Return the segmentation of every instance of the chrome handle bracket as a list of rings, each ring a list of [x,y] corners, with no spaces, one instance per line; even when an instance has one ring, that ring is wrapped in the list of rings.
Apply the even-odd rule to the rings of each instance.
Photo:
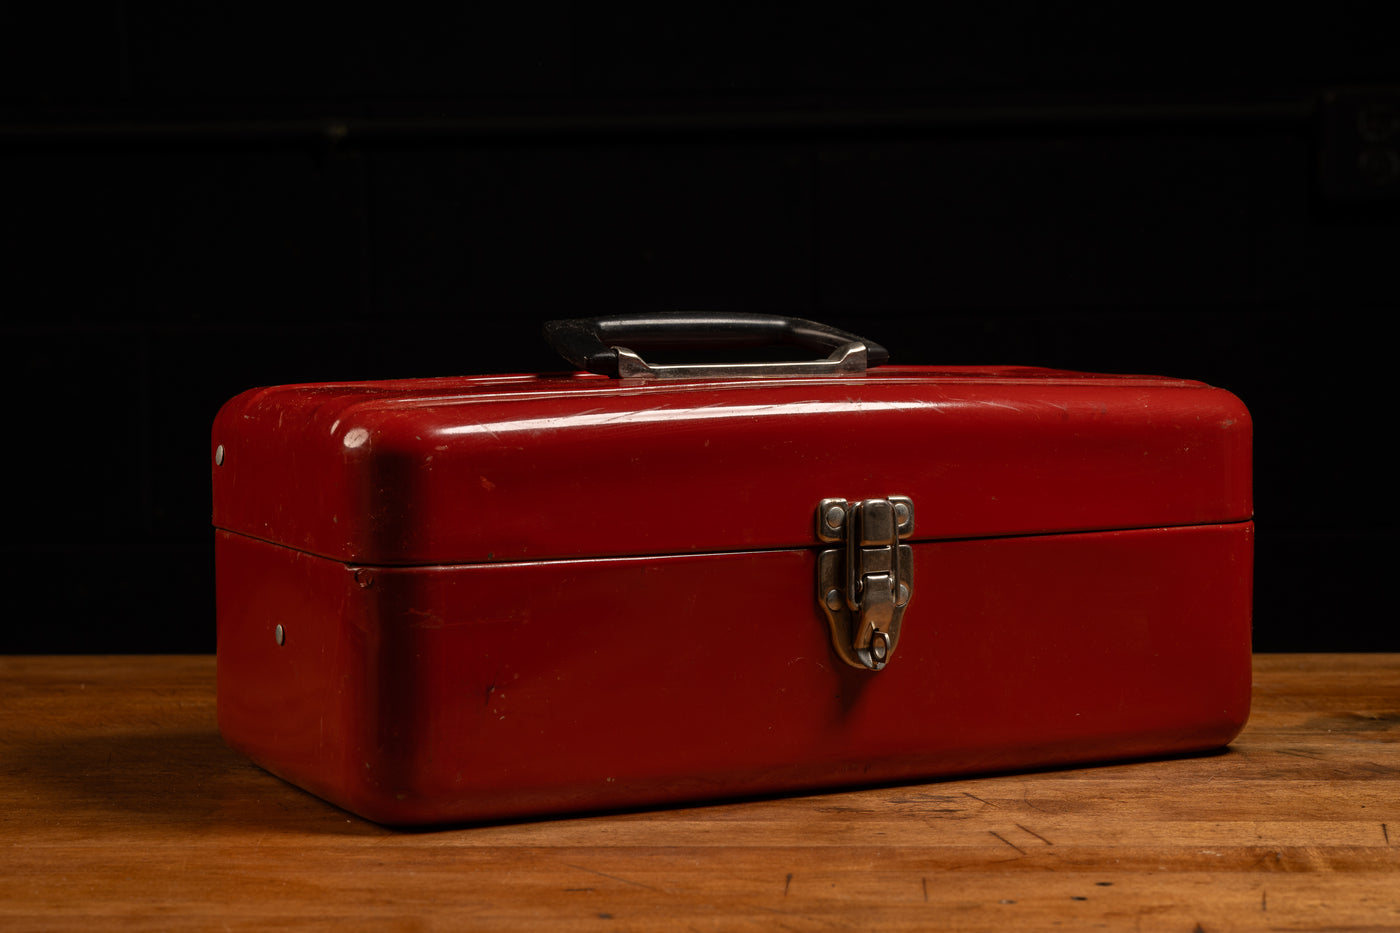
[[[866,499],[853,504],[844,499],[823,499],[816,512],[816,533],[821,542],[840,545],[818,552],[817,601],[827,619],[836,652],[849,666],[877,672],[885,667],[897,646],[902,618],[913,591],[912,546],[900,542],[912,535],[914,520],[913,500],[900,495],[881,499]]]

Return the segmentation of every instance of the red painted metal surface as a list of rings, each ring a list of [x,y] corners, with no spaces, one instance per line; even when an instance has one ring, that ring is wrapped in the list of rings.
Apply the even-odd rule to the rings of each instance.
[[[268,769],[352,811],[395,825],[482,820],[1196,751],[1227,744],[1248,716],[1252,545],[1249,414],[1231,394],[1196,383],[1150,377],[1100,377],[1016,368],[933,370],[884,367],[863,378],[651,385],[568,375],[258,389],[230,401],[214,424],[220,726],[229,742]],[[878,674],[847,667],[836,658],[815,594],[814,507],[821,498],[895,495],[915,499],[914,588],[896,657]]]
[[[944,369],[881,367],[865,377],[680,383],[628,382],[591,376],[479,378],[255,389],[230,401],[217,418],[212,440],[225,454],[213,477],[215,526],[341,560],[378,564],[443,563],[685,553],[809,545],[814,504],[827,497],[912,496],[920,508],[915,540],[1194,524],[1250,519],[1251,421],[1242,403],[1226,391],[1183,380],[1086,375],[1013,367]]]

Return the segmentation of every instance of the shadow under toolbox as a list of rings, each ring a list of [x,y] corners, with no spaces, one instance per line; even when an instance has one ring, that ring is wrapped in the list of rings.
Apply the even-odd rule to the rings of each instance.
[[[228,743],[268,770],[365,818],[400,825],[497,819],[1192,752],[1226,745],[1249,713],[1252,555],[1251,418],[1233,394],[1192,381],[1020,367],[890,367],[880,346],[804,320],[753,315],[659,316],[552,323],[551,341],[586,372],[286,386],[245,391],[222,408],[212,432],[218,619],[218,720]],[[660,366],[641,359],[659,347],[743,346],[772,341],[818,346],[831,354],[818,362]]]

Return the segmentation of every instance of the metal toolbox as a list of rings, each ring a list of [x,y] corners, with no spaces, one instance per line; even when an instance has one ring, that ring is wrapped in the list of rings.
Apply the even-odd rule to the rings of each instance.
[[[1184,379],[1089,374],[1011,366],[891,366],[879,345],[804,320],[754,315],[686,315],[557,322],[547,330],[559,351],[586,372],[286,386],[249,390],[226,403],[211,435],[218,612],[218,722],[227,741],[267,770],[365,818],[397,825],[491,820],[1193,752],[1228,744],[1249,713],[1252,553],[1251,420],[1233,394]],[[827,356],[813,361],[660,366],[643,360],[663,348],[774,344],[814,346]]]

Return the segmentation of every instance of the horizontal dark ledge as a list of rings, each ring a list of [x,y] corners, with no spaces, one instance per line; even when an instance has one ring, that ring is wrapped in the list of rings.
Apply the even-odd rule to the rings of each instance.
[[[721,137],[739,140],[867,139],[872,137],[1005,136],[1060,134],[1220,133],[1306,129],[1317,114],[1317,101],[1310,98],[1281,102],[1162,105],[1077,105],[871,109],[788,109],[662,113],[588,113],[430,117],[334,117],[283,120],[113,121],[0,124],[0,150],[87,150],[92,147],[150,149],[193,147],[321,147],[480,146],[539,142],[588,143],[682,140]]]

